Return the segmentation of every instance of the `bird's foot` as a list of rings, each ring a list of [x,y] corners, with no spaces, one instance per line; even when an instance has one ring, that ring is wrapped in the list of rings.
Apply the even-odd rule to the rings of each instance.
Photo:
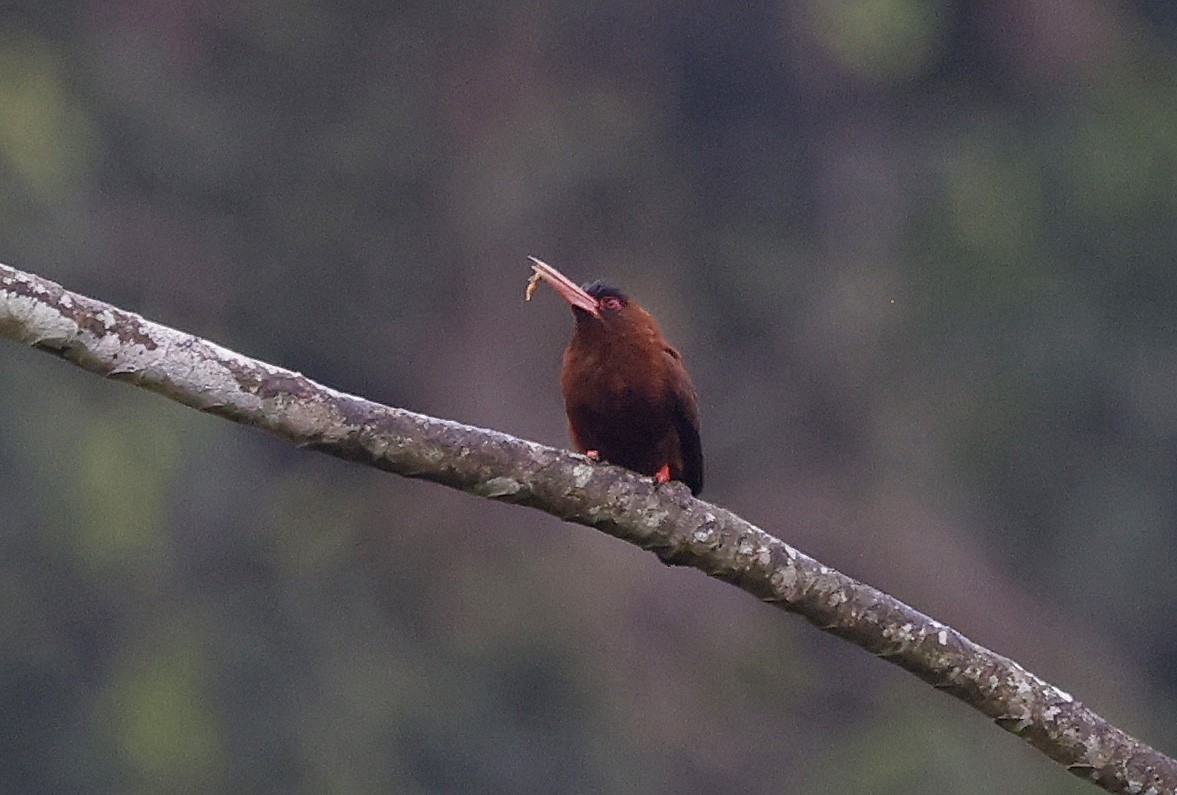
[[[655,479],[658,483],[668,483],[671,479],[670,472],[668,464],[664,464],[654,475]]]
[[[592,461],[596,462],[600,461],[600,456],[599,451],[594,449],[590,449],[585,452],[586,457]]]

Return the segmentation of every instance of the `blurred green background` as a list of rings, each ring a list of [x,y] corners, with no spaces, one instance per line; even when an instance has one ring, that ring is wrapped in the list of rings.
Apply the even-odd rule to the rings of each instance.
[[[1162,750],[1177,751],[1177,224],[1177,12],[1171,2],[872,0],[754,2],[378,3],[96,0],[6,5],[0,12],[0,260],[370,399],[566,445],[556,374],[572,319],[550,290],[522,303],[530,253],[581,279],[609,277],[649,306],[686,357],[700,391],[708,469],[705,496],[1016,659]],[[0,355],[0,784],[2,792],[621,792],[1079,793],[1093,790],[975,713],[896,669],[723,585],[575,525],[318,456],[4,342]]]

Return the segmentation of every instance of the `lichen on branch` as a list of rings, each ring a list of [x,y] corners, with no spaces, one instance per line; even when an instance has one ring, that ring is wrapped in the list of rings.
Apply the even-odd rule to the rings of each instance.
[[[685,484],[660,484],[618,467],[590,463],[585,457],[504,434],[383,405],[325,387],[298,373],[270,365],[99,301],[67,291],[51,281],[0,264],[0,335],[54,354],[92,372],[152,390],[191,407],[272,432],[302,446],[409,477],[426,479],[490,499],[525,505],[601,531],[656,553],[667,563],[691,566],[792,613],[897,665],[976,708],[1077,775],[1115,793],[1177,793],[1177,763],[1114,726],[1068,694],[1030,672],[894,598],[826,566],[723,508],[692,498]]]

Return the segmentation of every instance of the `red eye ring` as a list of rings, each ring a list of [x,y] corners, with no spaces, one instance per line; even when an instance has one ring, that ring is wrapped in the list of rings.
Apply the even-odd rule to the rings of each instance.
[[[601,308],[608,310],[617,310],[622,307],[622,303],[619,298],[612,296],[608,296],[601,300]]]

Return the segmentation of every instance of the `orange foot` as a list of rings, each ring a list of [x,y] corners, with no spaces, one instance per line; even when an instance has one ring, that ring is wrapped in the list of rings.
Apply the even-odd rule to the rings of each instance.
[[[600,456],[599,451],[594,449],[590,449],[585,452],[586,457],[593,461],[600,461]]]
[[[664,483],[669,482],[671,478],[668,464],[665,464],[653,475],[658,483]]]

